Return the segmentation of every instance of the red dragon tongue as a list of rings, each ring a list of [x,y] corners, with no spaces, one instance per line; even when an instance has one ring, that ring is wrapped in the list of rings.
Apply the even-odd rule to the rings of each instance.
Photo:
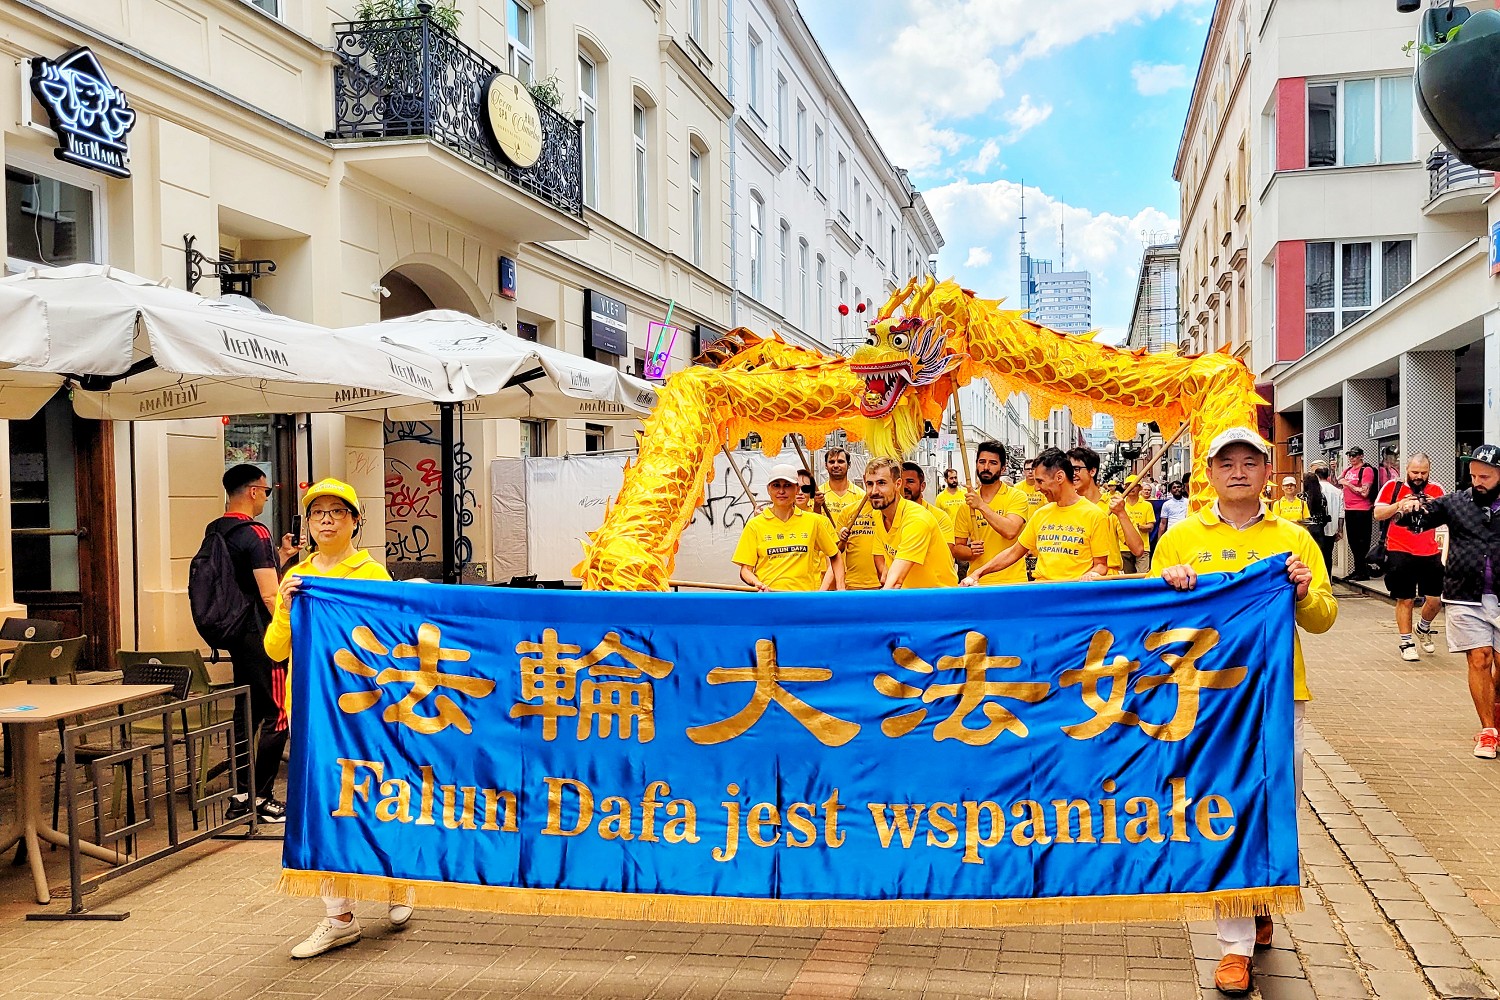
[[[885,379],[872,379],[869,384],[870,390],[883,397],[887,388],[887,383]]]

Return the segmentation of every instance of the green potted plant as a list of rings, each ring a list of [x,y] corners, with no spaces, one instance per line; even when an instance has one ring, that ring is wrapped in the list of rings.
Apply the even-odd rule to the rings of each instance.
[[[1422,116],[1439,140],[1462,162],[1483,169],[1500,169],[1500,10],[1481,10],[1473,13],[1457,6],[1425,10],[1416,49],[1415,93]]]
[[[564,98],[559,77],[554,73],[545,78],[535,81],[528,87],[534,99],[540,104],[545,104],[555,110],[561,107]]]
[[[423,18],[435,27],[449,33],[456,32],[462,15],[451,0],[360,0],[355,11],[356,20],[368,23],[362,38],[377,85],[382,94],[382,115],[385,136],[407,136],[424,134],[426,98],[423,87],[423,70],[420,31],[383,28],[379,22]]]

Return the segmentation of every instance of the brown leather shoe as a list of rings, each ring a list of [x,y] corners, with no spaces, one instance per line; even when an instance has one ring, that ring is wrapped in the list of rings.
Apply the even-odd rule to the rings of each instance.
[[[1219,992],[1228,996],[1245,996],[1250,992],[1252,980],[1251,973],[1251,960],[1248,956],[1234,955],[1224,955],[1216,969],[1214,984]]]
[[[1256,950],[1268,949],[1272,944],[1274,931],[1274,923],[1270,916],[1256,915],[1255,920],[1255,946]]]

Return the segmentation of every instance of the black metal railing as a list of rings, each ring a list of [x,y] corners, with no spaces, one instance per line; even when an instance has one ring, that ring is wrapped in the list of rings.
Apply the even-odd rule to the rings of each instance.
[[[1485,189],[1494,187],[1494,174],[1462,162],[1444,147],[1440,146],[1432,150],[1425,161],[1429,179],[1429,202],[1450,191],[1461,188],[1476,188]]]
[[[581,218],[583,205],[581,126],[539,100],[543,139],[541,158],[530,168],[517,168],[503,157],[483,126],[483,86],[500,69],[426,16],[415,17],[339,23],[335,25],[334,128],[327,134],[330,139],[430,138],[481,167],[503,177],[564,212]]]

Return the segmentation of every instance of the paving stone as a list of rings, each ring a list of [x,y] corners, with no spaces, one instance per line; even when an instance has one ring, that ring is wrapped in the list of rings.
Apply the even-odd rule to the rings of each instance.
[[[1500,995],[1494,988],[1472,969],[1457,969],[1435,968],[1425,970],[1428,977],[1439,997],[1450,1000],[1493,1000]]]

